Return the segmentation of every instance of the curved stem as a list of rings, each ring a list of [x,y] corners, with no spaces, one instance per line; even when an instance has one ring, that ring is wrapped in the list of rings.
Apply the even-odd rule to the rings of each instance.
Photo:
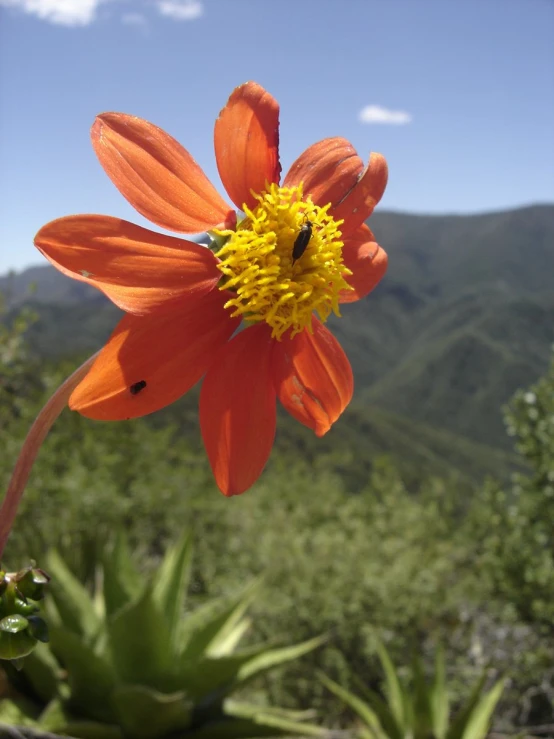
[[[48,401],[38,415],[30,429],[24,442],[11,477],[5,497],[0,510],[0,562],[7,541],[26,485],[33,465],[39,450],[49,431],[55,421],[65,407],[72,392],[88,372],[98,353],[96,353],[82,364],[76,371],[65,380]]]

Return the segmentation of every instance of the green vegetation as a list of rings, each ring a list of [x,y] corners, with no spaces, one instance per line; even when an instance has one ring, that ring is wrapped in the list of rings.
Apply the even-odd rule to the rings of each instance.
[[[483,562],[491,572],[497,596],[510,603],[520,618],[527,622],[541,624],[543,631],[554,636],[554,367],[553,360],[548,374],[529,390],[517,392],[507,410],[506,418],[509,434],[517,438],[517,448],[529,465],[531,474],[515,476],[510,488],[491,481],[484,488],[482,500],[476,501],[475,525],[478,526],[483,507],[487,509],[489,528],[484,539]]]
[[[486,667],[492,683],[507,679],[494,716],[494,729],[514,732],[550,722],[554,700],[553,427],[554,369],[530,389],[517,392],[507,413],[509,435],[500,436],[502,407],[517,388],[528,388],[546,369],[553,339],[551,277],[554,272],[554,209],[546,206],[471,218],[418,218],[384,213],[372,219],[372,227],[393,256],[390,276],[368,301],[347,307],[336,331],[353,362],[357,385],[355,402],[323,440],[284,416],[279,419],[276,445],[266,471],[254,488],[241,497],[227,500],[216,491],[200,441],[196,391],[157,415],[127,423],[101,424],[64,411],[40,452],[3,564],[17,570],[32,558],[47,569],[46,553],[54,546],[88,594],[96,593],[105,542],[124,532],[144,580],[152,577],[164,550],[190,529],[196,542],[186,600],[192,616],[215,598],[232,598],[259,575],[264,580],[250,609],[252,623],[244,650],[266,643],[300,644],[325,634],[327,644],[286,667],[256,677],[239,697],[264,708],[277,704],[294,713],[314,709],[323,727],[350,727],[356,714],[316,678],[319,669],[343,690],[358,694],[360,681],[375,693],[383,678],[374,634],[380,634],[395,664],[407,664],[410,653],[423,654],[422,672],[431,676],[438,643],[444,645],[452,715],[471,699],[472,688]],[[54,277],[50,304],[39,285],[33,301],[39,319],[30,327],[14,313],[0,333],[0,484],[4,490],[18,451],[34,415],[55,387],[108,332],[118,316],[101,298],[64,292]],[[35,658],[48,652],[41,644]]]
[[[356,384],[355,400],[365,420],[371,422],[374,405],[417,424],[431,425],[438,434],[445,430],[474,442],[511,451],[509,442],[504,432],[501,409],[518,388],[528,386],[547,370],[550,346],[554,341],[552,274],[554,270],[554,205],[544,205],[476,216],[418,216],[396,213],[374,213],[370,226],[390,256],[388,275],[366,301],[343,307],[344,319],[329,322],[352,362]],[[29,298],[29,286],[37,285],[31,299],[40,316],[29,332],[30,345],[38,356],[56,359],[69,354],[92,353],[108,337],[120,314],[100,293],[45,266],[0,279],[0,291],[10,295],[10,306],[16,308]],[[408,450],[396,447],[396,437],[388,439],[384,428],[386,451],[401,459]],[[479,482],[483,465],[469,473]],[[466,463],[453,467],[468,474]],[[498,475],[497,465],[485,472]],[[433,452],[442,457],[442,451],[432,446]]]
[[[0,570],[0,660],[8,660],[19,667],[23,664],[23,659],[33,651],[39,641],[44,642],[48,641],[48,630],[47,625],[42,616],[37,602],[43,599],[49,578],[43,571],[32,565],[16,573],[6,573]]]
[[[105,549],[96,580],[102,584],[90,595],[55,551],[50,552],[47,563],[54,580],[53,600],[48,603],[51,642],[27,656],[20,673],[8,666],[8,677],[14,693],[0,703],[0,721],[29,725],[83,739],[162,739],[176,734],[192,738],[234,739],[289,735],[322,736],[323,730],[301,721],[298,713],[236,701],[229,697],[258,675],[297,658],[321,645],[321,638],[293,646],[275,647],[257,644],[241,651],[236,648],[251,624],[245,613],[257,589],[253,584],[237,597],[207,603],[184,619],[185,597],[192,559],[190,536],[169,549],[155,574],[147,580],[134,567],[124,538],[120,536],[112,550]]]
[[[475,685],[467,702],[460,707],[456,716],[450,716],[450,695],[446,680],[446,668],[443,650],[438,649],[436,658],[435,671],[432,683],[426,680],[422,663],[418,657],[414,657],[410,686],[403,684],[400,674],[396,670],[384,645],[378,641],[377,650],[385,678],[384,691],[385,701],[378,693],[363,686],[365,700],[346,690],[324,675],[319,676],[325,686],[352,709],[362,721],[362,728],[358,731],[361,739],[485,739],[488,732],[493,714],[503,689],[502,681],[498,682],[484,694],[485,673]]]

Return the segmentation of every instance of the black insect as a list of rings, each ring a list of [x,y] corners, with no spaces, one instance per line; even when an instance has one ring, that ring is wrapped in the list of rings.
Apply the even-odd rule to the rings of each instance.
[[[132,395],[136,395],[139,393],[146,387],[147,383],[145,380],[141,380],[129,386],[129,390]]]
[[[311,221],[306,220],[301,227],[298,236],[297,236],[293,246],[292,259],[293,263],[303,255],[308,245],[311,238],[313,225]]]

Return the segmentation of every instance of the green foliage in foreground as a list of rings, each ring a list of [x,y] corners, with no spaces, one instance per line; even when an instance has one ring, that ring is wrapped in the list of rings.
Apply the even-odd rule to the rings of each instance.
[[[185,529],[193,529],[197,545],[189,591],[192,606],[233,591],[262,573],[266,582],[251,610],[253,621],[248,644],[286,636],[287,643],[304,641],[321,632],[330,634],[326,648],[312,652],[283,670],[267,673],[247,687],[247,699],[294,709],[315,708],[325,724],[347,726],[353,715],[313,676],[318,668],[352,691],[352,672],[375,686],[381,673],[374,655],[373,632],[384,633],[395,661],[402,664],[409,646],[446,644],[453,705],[463,701],[475,672],[490,662],[509,678],[498,709],[497,726],[508,729],[551,722],[554,695],[552,622],[547,613],[554,600],[554,572],[551,567],[552,539],[548,470],[553,458],[547,432],[554,386],[551,378],[537,396],[538,424],[526,413],[533,408],[530,394],[520,393],[523,413],[514,417],[514,429],[528,427],[526,446],[540,462],[528,476],[519,475],[513,488],[500,481],[477,487],[460,486],[434,466],[424,466],[424,456],[431,458],[432,441],[416,426],[394,423],[407,449],[419,448],[410,477],[396,460],[378,458],[392,434],[378,434],[385,420],[376,413],[376,424],[357,423],[358,413],[343,418],[325,438],[316,440],[297,424],[281,426],[268,469],[251,492],[228,501],[217,492],[200,443],[196,405],[182,402],[159,414],[126,423],[94,423],[66,410],[56,423],[40,453],[6,551],[6,561],[14,570],[32,557],[45,564],[46,549],[55,545],[83,583],[92,583],[103,542],[115,531],[127,532],[135,558],[146,570],[168,541],[176,541]],[[10,374],[10,391],[0,397],[0,487],[4,489],[23,439],[38,409],[77,363],[54,366],[33,363],[26,355],[24,343],[13,330],[0,350],[0,382]],[[452,447],[462,463],[455,440],[443,434],[443,448]]]
[[[295,712],[237,702],[229,697],[258,675],[307,653],[323,643],[321,637],[290,647],[258,645],[241,650],[236,648],[251,624],[245,614],[257,590],[256,583],[234,598],[209,602],[183,619],[192,555],[190,537],[168,550],[154,577],[145,580],[134,568],[125,541],[121,537],[111,551],[106,551],[97,578],[102,584],[91,596],[54,550],[47,563],[53,578],[52,599],[48,609],[51,637],[50,647],[43,645],[27,658],[21,672],[6,671],[16,695],[0,701],[0,721],[13,724],[31,725],[85,739],[160,739],[167,736],[195,739],[238,739],[299,734],[321,737],[323,730],[301,721],[304,717]]]
[[[44,642],[48,641],[48,630],[46,624],[41,615],[37,602],[43,599],[45,594],[45,588],[50,578],[41,570],[32,565],[16,573],[7,573],[0,570],[0,660],[9,660],[19,667],[22,665],[22,659],[33,651],[38,641]]]
[[[511,489],[492,482],[485,487],[482,499],[476,501],[474,519],[477,532],[483,535],[484,544],[481,563],[490,573],[497,596],[512,604],[520,618],[527,622],[540,624],[543,632],[554,634],[554,358],[549,373],[529,390],[517,392],[506,412],[508,432],[517,439],[517,448],[528,464],[530,473],[526,475],[519,474],[514,477]],[[483,530],[486,521],[487,531]]]
[[[503,684],[500,680],[488,692],[484,693],[485,673],[474,687],[469,698],[454,717],[450,716],[450,694],[447,686],[444,654],[441,649],[437,652],[434,679],[430,684],[425,679],[423,666],[420,659],[414,657],[412,673],[412,683],[409,687],[403,684],[398,671],[394,667],[389,654],[382,643],[377,643],[377,650],[385,678],[384,685],[385,700],[376,692],[363,686],[365,701],[324,675],[319,676],[325,686],[353,710],[362,721],[359,734],[362,739],[484,739],[487,735],[491,719],[503,689]]]

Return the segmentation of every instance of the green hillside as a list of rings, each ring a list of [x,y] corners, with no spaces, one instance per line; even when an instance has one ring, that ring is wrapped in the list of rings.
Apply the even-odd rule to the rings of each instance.
[[[278,414],[278,419],[274,458],[280,460],[279,464],[294,466],[301,459],[317,471],[319,467],[333,470],[341,479],[346,490],[355,492],[367,486],[376,459],[385,454],[393,456],[396,467],[407,485],[413,489],[424,479],[434,476],[444,478],[455,477],[458,486],[471,485],[490,475],[503,479],[516,468],[514,455],[429,426],[390,412],[374,405],[353,402],[326,436],[318,438],[307,428],[299,424],[283,411]],[[172,426],[178,439],[183,439],[203,457],[204,453],[200,438],[198,415],[198,390],[196,389],[175,404],[149,417],[152,424],[158,428]]]
[[[380,452],[393,452],[407,463],[440,473],[454,468],[477,478],[488,472],[499,474],[509,468],[509,458],[494,448],[510,449],[504,432],[501,409],[518,387],[527,386],[546,371],[554,330],[554,205],[545,205],[474,216],[419,216],[388,212],[374,214],[370,226],[391,257],[388,275],[368,299],[343,308],[344,320],[334,319],[329,323],[346,350],[354,369],[356,388],[353,408],[327,438],[340,445],[353,433],[357,440],[351,446],[359,451],[358,434],[362,434],[368,457]],[[36,354],[51,358],[93,352],[107,337],[121,314],[94,289],[66,278],[47,265],[0,278],[0,291],[7,295],[13,311],[25,301],[36,308],[40,318],[30,331],[29,340]],[[294,432],[291,446],[305,445]],[[326,450],[325,441],[317,441],[319,454]]]

